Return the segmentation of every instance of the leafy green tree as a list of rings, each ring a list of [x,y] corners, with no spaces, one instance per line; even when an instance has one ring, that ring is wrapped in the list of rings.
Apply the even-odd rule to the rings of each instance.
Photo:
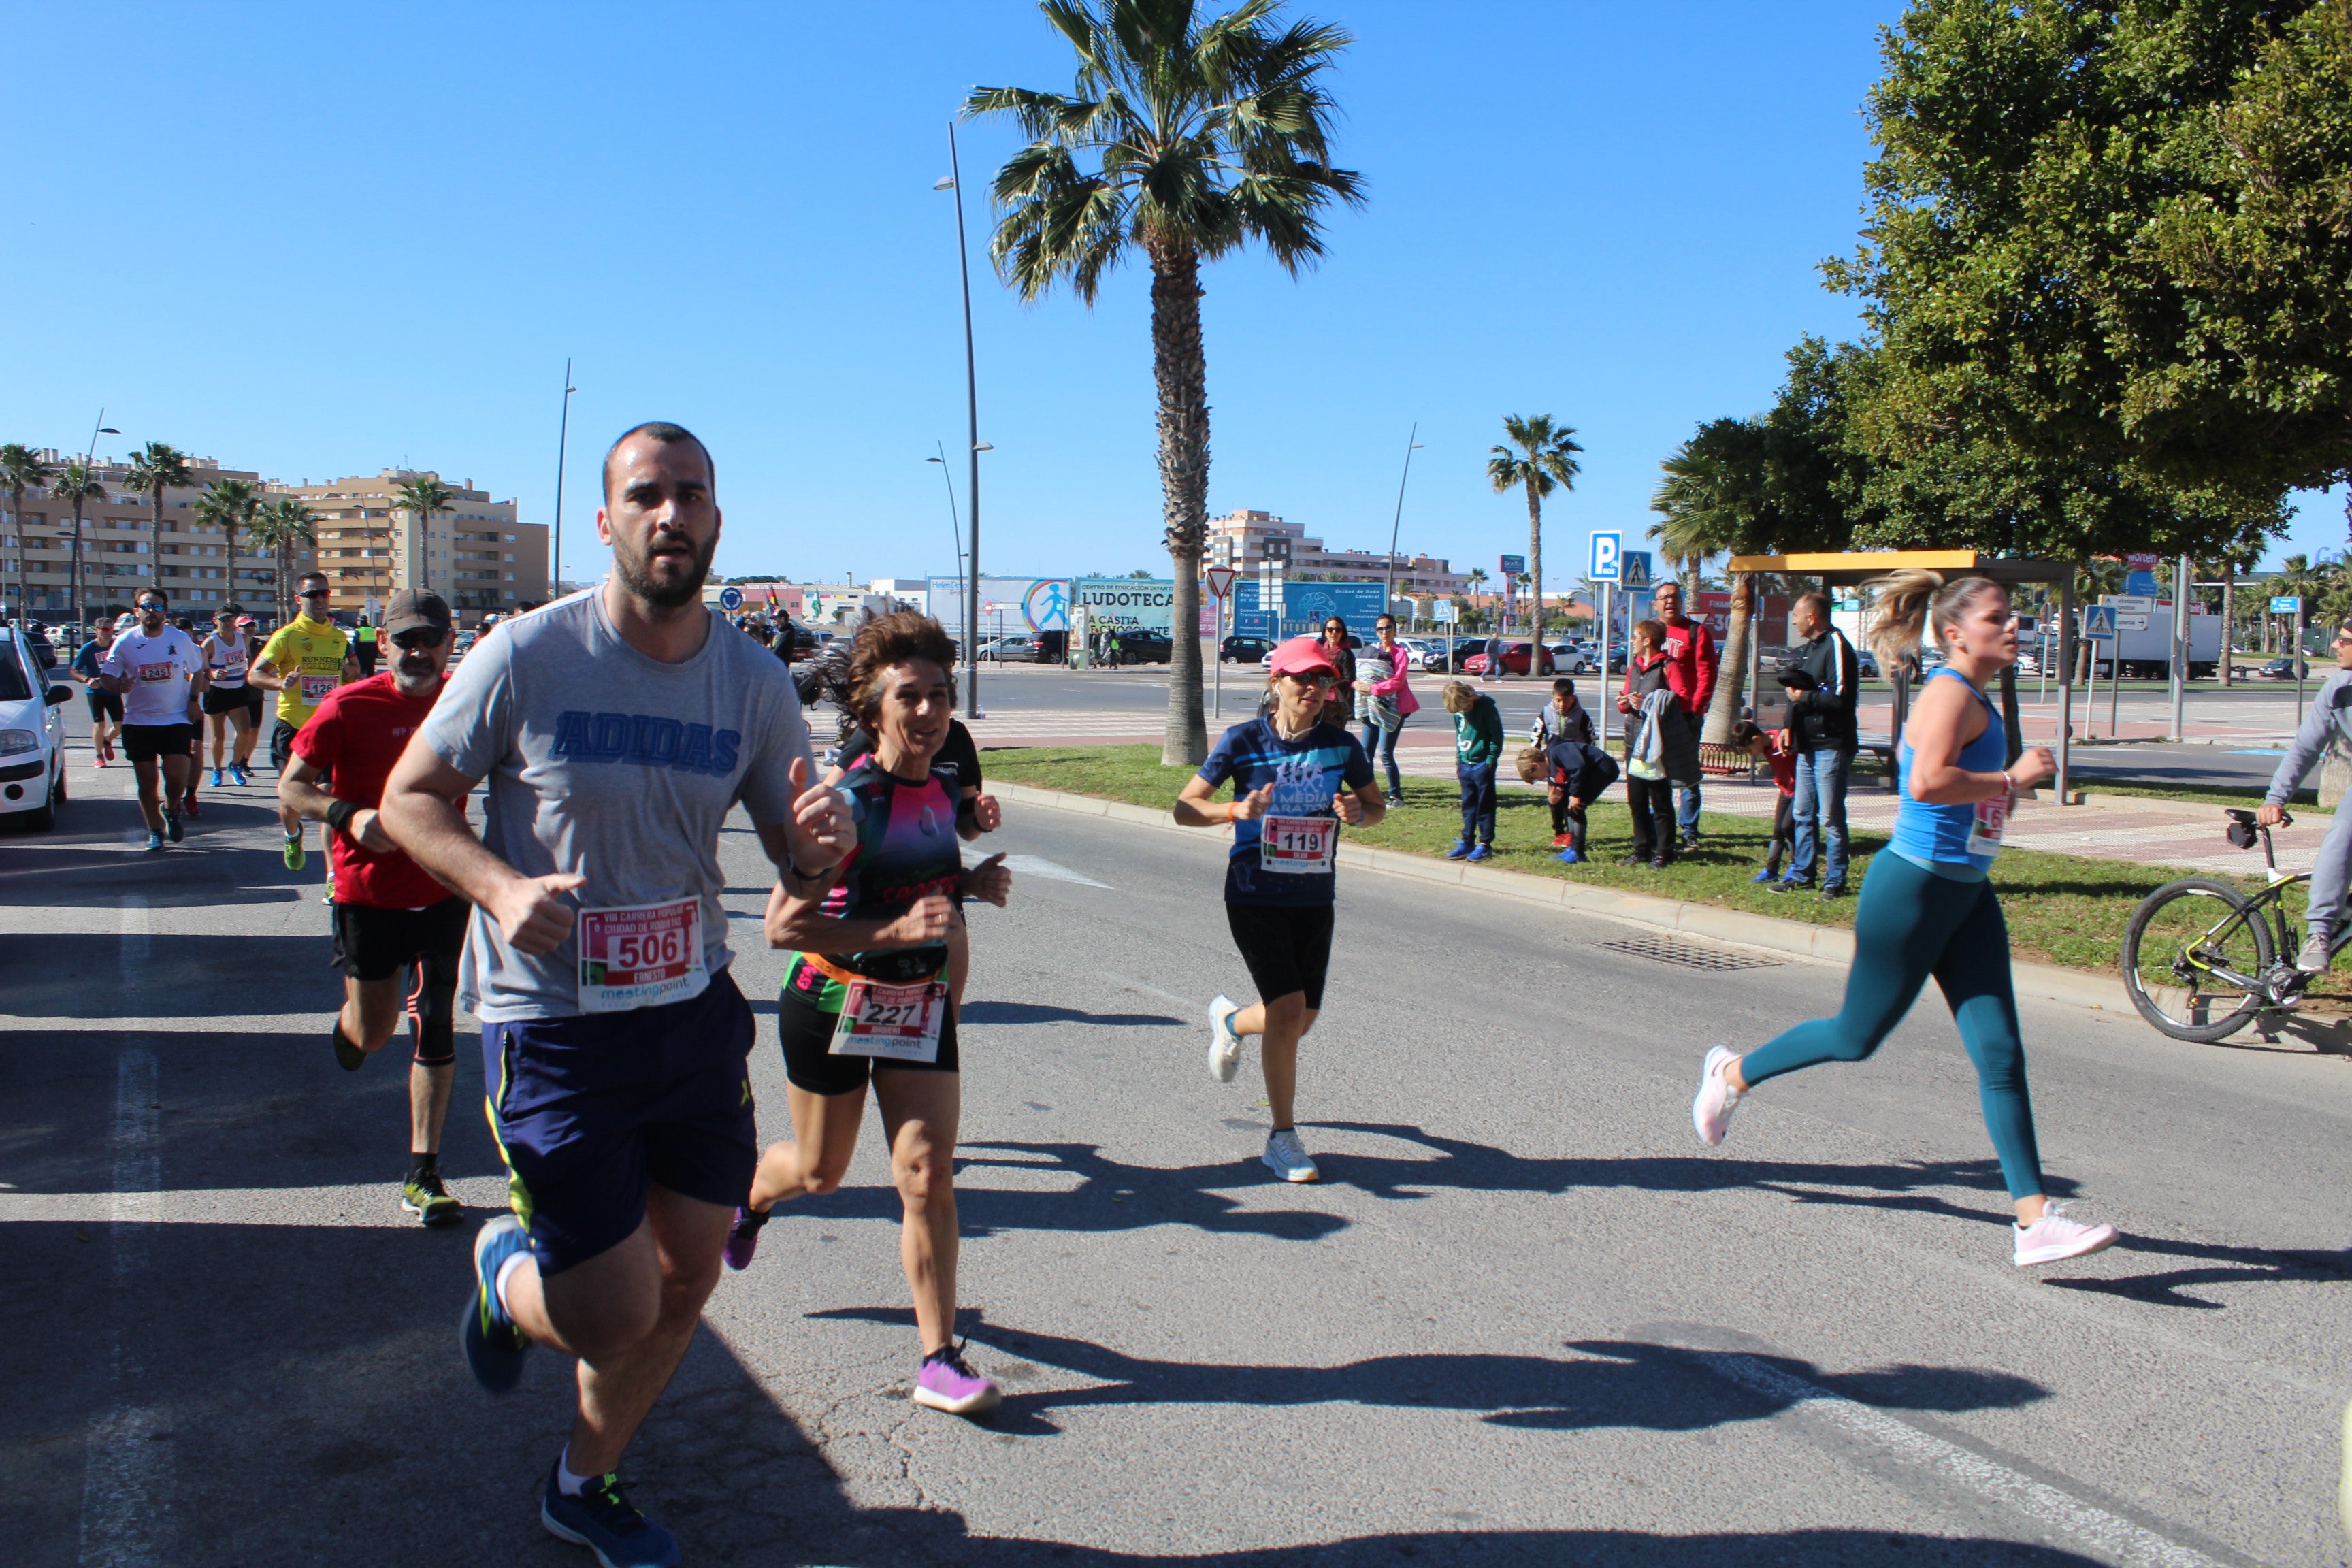
[[[53,500],[70,502],[73,511],[69,575],[70,594],[77,623],[88,623],[83,565],[83,533],[85,504],[90,501],[102,501],[107,498],[104,487],[83,463],[74,460],[65,465],[49,482],[49,494]]]
[[[408,587],[424,590],[429,583],[429,537],[431,518],[448,511],[456,492],[435,477],[425,477],[402,482],[394,490],[394,509],[410,512],[414,519],[409,566],[404,574]]]
[[[1539,645],[1544,628],[1541,562],[1541,505],[1557,489],[1573,491],[1573,481],[1580,470],[1577,458],[1583,449],[1574,439],[1574,427],[1557,424],[1550,415],[1526,416],[1505,416],[1504,424],[1508,444],[1492,447],[1486,472],[1496,493],[1506,493],[1516,487],[1524,490],[1529,521],[1529,582],[1531,596],[1529,624]],[[1531,654],[1529,677],[1537,676],[1540,666]],[[1490,660],[1490,670],[1501,673]]]
[[[292,603],[292,557],[299,547],[315,547],[317,516],[299,497],[284,496],[259,508],[253,521],[250,536],[255,544],[269,550],[274,556],[277,602],[285,619],[291,619],[295,612]]]
[[[992,196],[1003,212],[991,248],[1001,276],[1026,300],[1063,282],[1091,306],[1108,272],[1139,252],[1151,268],[1151,331],[1165,542],[1172,558],[1174,643],[1163,761],[1192,766],[1207,754],[1197,625],[1200,575],[1206,534],[1210,425],[1201,314],[1201,266],[1256,241],[1293,276],[1324,255],[1323,216],[1332,201],[1361,204],[1361,176],[1330,164],[1329,127],[1336,110],[1322,79],[1352,36],[1339,26],[1304,20],[1278,25],[1279,0],[1244,0],[1220,17],[1202,18],[1197,0],[1044,0],[1039,10],[1076,56],[1076,80],[1068,93],[1018,88],[979,88],[966,99],[966,117],[1010,116],[1031,141],[996,173]]]
[[[1885,41],[1885,72],[1868,100],[1878,155],[1867,169],[1868,214],[1859,254],[1825,268],[1832,284],[1861,297],[1878,345],[1866,446],[1885,462],[1876,491],[1895,536],[1959,533],[1979,547],[2002,548],[2001,528],[2022,548],[2071,559],[2127,548],[2210,559],[2276,525],[2284,491],[2352,472],[2352,275],[2342,181],[2352,142],[2346,0],[2147,0],[2103,8],[2076,0],[1916,0]]]
[[[38,450],[20,443],[0,444],[0,486],[5,486],[11,497],[10,521],[16,536],[18,586],[17,612],[25,612],[31,595],[27,565],[26,541],[22,515],[25,494],[28,489],[46,487],[57,472],[56,466],[47,461]]]
[[[221,479],[211,482],[197,500],[194,513],[198,523],[221,529],[224,537],[226,563],[225,604],[240,605],[237,586],[236,565],[240,535],[249,525],[260,503],[260,491],[256,481]]]
[[[147,494],[151,503],[152,585],[158,593],[167,593],[163,582],[163,493],[166,489],[187,487],[193,482],[186,456],[164,443],[150,442],[131,454],[123,482],[124,490]]]

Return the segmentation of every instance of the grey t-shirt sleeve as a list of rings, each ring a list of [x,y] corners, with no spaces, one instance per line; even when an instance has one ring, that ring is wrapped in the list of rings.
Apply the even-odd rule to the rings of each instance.
[[[449,764],[468,778],[484,779],[512,752],[516,742],[516,710],[511,638],[496,637],[483,639],[451,676],[421,731],[427,744]]]
[[[807,724],[795,688],[788,679],[777,683],[778,698],[771,710],[772,716],[747,761],[740,798],[754,824],[771,825],[791,822],[796,793],[791,783],[790,767],[794,759],[808,764],[807,781],[814,784],[820,777],[813,758]]]

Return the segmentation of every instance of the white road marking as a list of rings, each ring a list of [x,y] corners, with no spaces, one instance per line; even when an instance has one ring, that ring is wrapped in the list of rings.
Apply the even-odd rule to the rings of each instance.
[[[121,1404],[96,1419],[87,1436],[79,1561],[89,1568],[144,1568],[168,1562],[175,1459],[165,1414],[151,1406]],[[157,1064],[152,1046],[136,1035],[129,1037],[118,1059],[112,1139],[112,1188],[105,1205],[116,1291],[136,1289],[145,1270],[152,1228],[161,1217],[160,1113]],[[128,997],[145,991],[152,948],[152,912],[142,892],[126,893],[121,913],[122,985]],[[119,1317],[110,1326],[110,1373],[118,1387],[138,1387],[142,1370],[126,1354]]]
[[[1976,1494],[2005,1506],[2117,1562],[2153,1568],[2221,1568],[2214,1560],[2061,1490],[1913,1426],[1876,1408],[1845,1398],[1748,1355],[1720,1352],[1695,1352],[1710,1369],[1761,1395],[1827,1417],[1908,1462],[1928,1468]]]
[[[1026,875],[1109,890],[1110,885],[1088,877],[1044,858],[1023,854],[1008,854],[1003,862],[1005,868],[1018,875]],[[969,867],[980,864],[989,858],[989,854],[977,846],[967,845],[963,848],[964,862]]]

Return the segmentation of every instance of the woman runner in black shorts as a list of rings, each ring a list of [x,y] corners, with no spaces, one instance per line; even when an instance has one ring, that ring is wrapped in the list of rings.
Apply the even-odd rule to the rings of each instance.
[[[1321,1006],[1334,928],[1335,855],[1339,825],[1378,823],[1386,806],[1362,745],[1343,728],[1323,721],[1340,675],[1325,643],[1302,637],[1277,646],[1271,658],[1274,710],[1226,731],[1173,805],[1180,826],[1235,825],[1224,889],[1230,930],[1260,995],[1260,1005],[1243,1009],[1221,994],[1211,1003],[1210,1071],[1222,1082],[1235,1076],[1243,1035],[1258,1035],[1272,1123],[1261,1161],[1279,1177],[1294,1184],[1318,1181],[1320,1173],[1297,1136],[1294,1120],[1297,1047]],[[1220,806],[1213,793],[1230,780],[1235,798]]]
[[[961,1107],[955,1008],[948,989],[948,938],[962,897],[1005,904],[1012,879],[999,855],[969,870],[961,866],[957,780],[934,767],[954,707],[953,645],[936,622],[911,610],[870,619],[858,632],[848,671],[853,710],[876,742],[843,775],[859,840],[822,898],[794,899],[779,884],[765,915],[769,945],[797,950],[777,1007],[795,1139],[766,1150],[724,1250],[730,1268],[747,1268],[773,1205],[795,1195],[835,1191],[854,1154],[870,1079],[889,1141],[894,1178],[904,1205],[902,1254],[924,1352],[913,1392],[914,1402],[956,1415],[975,1414],[998,1403],[997,1384],[972,1373],[953,1339],[959,1233],[951,1169]]]

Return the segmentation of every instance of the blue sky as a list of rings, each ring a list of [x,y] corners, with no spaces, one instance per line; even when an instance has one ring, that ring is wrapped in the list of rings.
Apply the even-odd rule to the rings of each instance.
[[[946,123],[971,84],[1068,85],[1067,53],[1024,0],[898,5],[20,7],[12,16],[19,70],[0,100],[12,161],[9,374],[0,380],[0,437],[77,448],[103,404],[118,451],[151,437],[292,481],[410,464],[520,499],[526,521],[550,520],[563,360],[577,360],[566,491],[566,575],[602,569],[590,525],[598,452],[639,418],[679,419],[715,448],[728,522],[719,569],[827,579],[952,571],[947,493],[928,457],[942,440],[961,468],[963,368],[946,145]],[[1400,543],[1472,566],[1526,545],[1523,503],[1490,492],[1482,468],[1505,413],[1549,412],[1580,430],[1585,475],[1547,510],[1547,584],[1572,578],[1592,528],[1645,531],[1657,461],[1701,419],[1762,407],[1800,334],[1850,335],[1852,306],[1821,288],[1816,263],[1852,246],[1867,144],[1859,110],[1894,4],[1433,5],[1349,0],[1306,8],[1360,35],[1338,76],[1340,162],[1368,176],[1369,206],[1333,217],[1327,263],[1295,281],[1255,253],[1220,261],[1205,274],[1214,510],[1270,509],[1336,544],[1385,549],[1408,429],[1421,426]],[[1024,308],[986,269],[985,176],[1017,143],[1009,125],[963,127],[983,435],[982,564],[992,574],[1163,571],[1144,275],[1117,277],[1091,312],[1064,296]],[[2306,505],[2292,549],[2341,546],[2340,507]]]

